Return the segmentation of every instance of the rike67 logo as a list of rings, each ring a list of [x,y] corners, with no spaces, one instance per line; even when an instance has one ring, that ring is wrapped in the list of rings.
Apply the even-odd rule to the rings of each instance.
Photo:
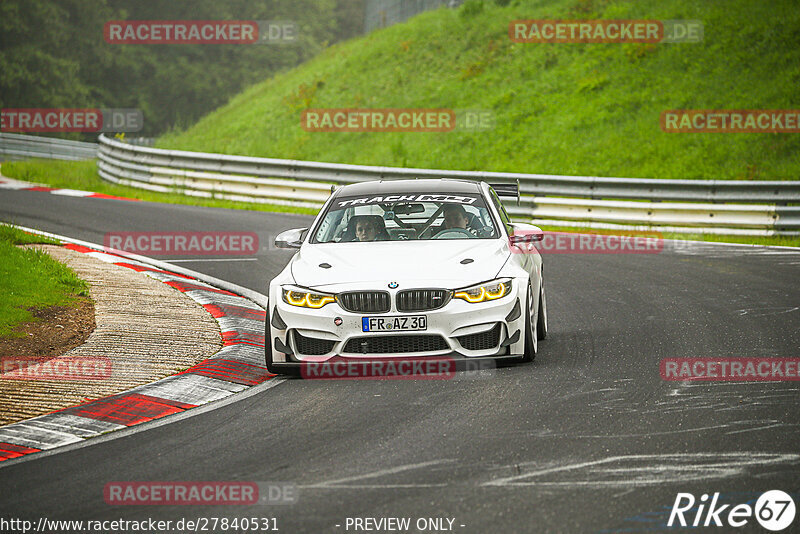
[[[703,494],[698,502],[692,493],[678,493],[670,514],[667,526],[696,527],[723,526],[736,528],[746,526],[754,518],[762,528],[772,531],[782,531],[793,523],[796,512],[795,504],[791,496],[781,490],[773,490],[763,493],[757,500],[754,506],[748,503],[734,504],[718,504],[720,493],[714,493],[709,502],[709,494]]]

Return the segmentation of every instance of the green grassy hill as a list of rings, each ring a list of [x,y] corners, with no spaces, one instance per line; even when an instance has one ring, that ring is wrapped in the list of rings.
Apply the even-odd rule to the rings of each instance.
[[[313,60],[252,87],[184,132],[176,132],[159,139],[159,147],[270,157],[350,163],[452,169],[657,178],[748,179],[798,179],[800,173],[800,134],[700,133],[664,133],[658,124],[661,111],[671,109],[800,109],[800,11],[795,0],[629,0],[561,0],[513,1],[507,6],[473,0],[458,8],[427,12],[403,23],[327,49]],[[700,19],[705,23],[703,43],[643,44],[514,44],[508,37],[508,23],[515,19]],[[493,111],[496,127],[486,132],[408,133],[325,133],[304,131],[299,123],[302,109],[309,108],[467,108]]]

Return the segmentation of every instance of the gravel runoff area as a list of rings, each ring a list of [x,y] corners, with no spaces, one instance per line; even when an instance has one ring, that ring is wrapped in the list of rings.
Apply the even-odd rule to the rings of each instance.
[[[130,389],[182,371],[216,353],[222,346],[219,325],[208,312],[183,293],[159,281],[127,268],[107,263],[85,254],[54,245],[33,245],[41,248],[57,260],[66,264],[90,284],[90,296],[94,300],[96,328],[85,343],[51,360],[25,368],[25,376],[14,378],[15,372],[0,374],[0,425],[12,423]],[[77,380],[72,377],[56,380],[30,379],[37,374],[37,366],[48,366],[52,370],[59,359],[77,359],[102,362],[110,372],[100,379]],[[27,355],[3,355],[3,357],[24,359]],[[46,370],[37,376],[49,375]]]

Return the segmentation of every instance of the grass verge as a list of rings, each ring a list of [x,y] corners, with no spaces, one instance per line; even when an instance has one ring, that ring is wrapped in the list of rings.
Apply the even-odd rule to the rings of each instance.
[[[13,330],[17,324],[34,320],[29,309],[40,309],[55,306],[74,306],[83,298],[88,297],[88,284],[76,276],[73,271],[44,252],[37,250],[20,248],[16,245],[37,243],[50,244],[58,244],[50,239],[25,233],[6,224],[0,224],[0,293],[4,298],[0,300],[0,338],[17,337],[21,335]]]
[[[800,13],[796,0],[761,2],[750,0],[700,1],[694,0],[467,0],[460,8],[428,11],[406,21],[326,49],[315,58],[249,88],[184,131],[174,131],[157,140],[157,147],[289,159],[391,166],[572,175],[678,179],[796,180],[800,169],[800,135],[793,133],[666,133],[658,124],[662,111],[678,109],[796,109],[800,77]],[[515,43],[508,37],[509,22],[521,19],[686,19],[703,21],[704,35],[702,42],[647,44]],[[448,132],[324,132],[302,128],[301,112],[315,108],[439,108],[488,111],[496,120],[485,129],[458,128]]]

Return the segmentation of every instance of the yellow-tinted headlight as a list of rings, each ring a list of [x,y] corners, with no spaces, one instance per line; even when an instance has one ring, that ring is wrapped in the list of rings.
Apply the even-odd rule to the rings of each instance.
[[[512,285],[511,280],[505,279],[501,281],[496,281],[455,291],[453,296],[464,300],[471,303],[476,303],[494,300],[501,298],[510,293]]]
[[[335,301],[335,296],[328,294],[311,292],[293,289],[282,289],[284,303],[285,302],[294,306],[316,309],[323,307],[327,304]]]

